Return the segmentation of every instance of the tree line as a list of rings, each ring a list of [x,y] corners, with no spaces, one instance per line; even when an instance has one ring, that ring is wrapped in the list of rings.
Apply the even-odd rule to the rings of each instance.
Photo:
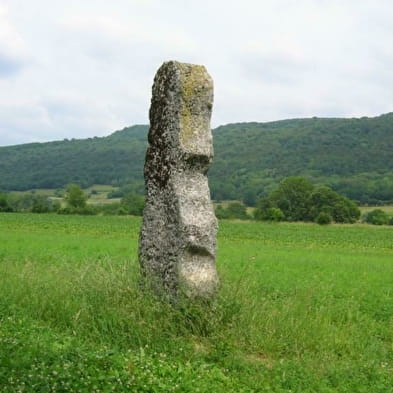
[[[325,186],[315,186],[305,178],[299,177],[289,177],[281,181],[277,188],[268,195],[262,198],[258,201],[252,214],[248,213],[245,204],[238,202],[233,202],[226,205],[228,206],[218,205],[215,210],[217,217],[221,219],[256,219],[254,220],[277,222],[282,221],[295,222],[299,221],[308,222],[314,222],[323,225],[329,224],[333,222],[340,223],[347,223],[351,224],[359,221],[361,213],[359,208],[355,202],[344,196]],[[362,221],[368,223],[378,225],[393,225],[393,218],[381,209],[374,209],[363,216]]]
[[[315,222],[319,224],[342,223],[354,223],[359,220],[361,213],[355,202],[325,186],[316,187],[306,179],[301,177],[291,177],[285,179],[279,184],[278,188],[265,197],[260,199],[252,213],[248,212],[247,206],[242,202],[236,201],[224,204],[216,204],[215,211],[217,219],[232,219],[270,221],[274,222],[285,221],[292,222],[296,221]],[[88,197],[81,187],[75,184],[71,184],[66,187],[64,194],[59,190],[55,193],[64,197],[62,203],[47,196],[33,192],[20,194],[12,193],[0,193],[0,212],[24,212],[91,215],[97,214],[114,215],[129,215],[142,216],[144,207],[144,197],[129,191],[128,187],[121,188],[108,194],[108,198],[114,198],[121,197],[120,202],[116,202],[101,204],[87,204]],[[393,218],[381,209],[374,209],[363,216],[361,221],[377,225],[393,225]]]
[[[88,197],[79,185],[71,184],[66,187],[62,204],[58,199],[54,199],[47,196],[33,192],[18,194],[20,193],[0,193],[0,212],[20,212],[70,214],[89,215],[101,214],[110,215],[130,215],[141,216],[144,208],[144,197],[140,195],[130,192],[123,195],[119,202],[115,202],[102,204],[87,204]]]
[[[275,190],[285,177],[301,176],[320,186],[325,186],[361,204],[375,205],[393,203],[393,117],[391,113],[373,118],[334,119],[318,118],[286,120],[266,123],[240,123],[221,126],[213,130],[215,156],[209,174],[209,181],[213,200],[239,200],[251,207]],[[107,137],[0,147],[0,190],[12,191],[42,188],[62,188],[71,183],[79,184],[83,188],[96,184],[106,184],[118,187],[127,186],[129,192],[144,195],[143,166],[147,143],[148,125],[138,125],[118,131]]]

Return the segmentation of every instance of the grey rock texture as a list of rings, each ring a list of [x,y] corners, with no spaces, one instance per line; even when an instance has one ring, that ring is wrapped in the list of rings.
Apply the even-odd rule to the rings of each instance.
[[[143,275],[153,286],[156,291],[173,299],[182,294],[192,298],[198,297],[209,298],[216,292],[218,281],[215,264],[217,222],[211,201],[209,188],[206,174],[211,163],[213,155],[212,137],[210,126],[213,98],[213,81],[203,66],[170,61],[164,63],[157,72],[154,81],[150,111],[150,128],[148,136],[149,146],[147,152],[144,172],[146,188],[146,202],[140,236],[139,251],[139,259]]]

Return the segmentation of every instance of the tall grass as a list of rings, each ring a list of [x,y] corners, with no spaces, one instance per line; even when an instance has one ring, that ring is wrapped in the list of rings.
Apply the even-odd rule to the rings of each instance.
[[[309,224],[275,224],[220,222],[218,268],[221,279],[221,287],[218,298],[210,304],[190,304],[173,307],[140,289],[136,255],[139,219],[123,217],[75,217],[2,214],[0,218],[0,385],[8,391],[111,391],[152,391],[297,392],[390,392],[393,381],[393,258],[392,229],[366,226],[332,226],[325,228]]]

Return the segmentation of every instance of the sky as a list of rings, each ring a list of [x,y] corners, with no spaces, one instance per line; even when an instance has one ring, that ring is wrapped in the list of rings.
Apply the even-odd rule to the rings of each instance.
[[[265,121],[303,117],[351,117],[374,116],[393,111],[393,0],[387,0],[160,0],[0,0],[0,146],[36,142],[109,135],[116,130],[135,124],[147,124],[153,79],[156,71],[164,61],[173,60],[204,65],[214,80],[215,99],[211,127],[234,122]]]

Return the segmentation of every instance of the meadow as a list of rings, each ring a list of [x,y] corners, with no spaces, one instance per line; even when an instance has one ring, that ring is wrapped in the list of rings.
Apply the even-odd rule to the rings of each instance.
[[[140,218],[126,216],[74,216],[3,213],[0,219],[0,392],[236,392],[291,393],[392,393],[393,387],[393,227],[356,224],[320,226],[314,224],[220,221],[217,266],[222,287],[216,301],[210,304],[194,303],[173,307],[141,290],[138,278],[137,246]]]

